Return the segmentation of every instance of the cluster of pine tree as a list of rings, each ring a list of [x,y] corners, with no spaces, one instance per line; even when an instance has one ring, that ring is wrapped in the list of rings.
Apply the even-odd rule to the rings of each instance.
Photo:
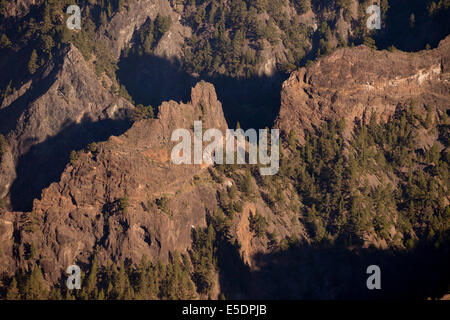
[[[138,55],[139,56],[144,55],[148,55],[152,54],[155,47],[161,38],[170,28],[172,21],[170,16],[163,16],[158,14],[154,20],[148,19],[140,29],[135,40],[134,46],[125,50],[124,57],[126,57],[130,54]]]
[[[313,32],[301,24],[297,15],[291,19],[283,13],[283,6],[287,5],[287,1],[281,0],[268,1],[264,0],[253,1],[235,0],[229,1],[225,0],[217,1],[189,1],[184,1],[184,14],[187,22],[194,31],[193,36],[186,42],[184,50],[184,59],[188,71],[201,74],[215,74],[220,73],[235,77],[239,76],[250,77],[257,74],[256,66],[260,63],[262,58],[261,54],[267,45],[275,46],[282,41],[289,51],[288,59],[291,69],[300,64],[305,55],[308,36]],[[264,13],[269,14],[269,19],[262,18]],[[294,5],[303,5],[296,1]],[[206,36],[204,30],[209,30]]]
[[[7,151],[7,147],[8,147],[5,137],[1,134],[0,135],[0,163],[1,163],[3,156]]]

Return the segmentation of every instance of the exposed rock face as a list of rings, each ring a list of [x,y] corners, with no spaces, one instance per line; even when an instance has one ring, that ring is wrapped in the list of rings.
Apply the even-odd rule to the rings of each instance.
[[[172,132],[176,129],[192,129],[195,120],[201,120],[203,128],[216,128],[224,133],[227,127],[221,105],[211,84],[201,81],[191,91],[191,102],[185,104],[172,101],[162,103],[159,109],[158,119],[137,121],[125,134],[111,137],[107,142],[99,143],[94,151],[80,152],[76,161],[68,165],[62,174],[59,182],[53,183],[43,191],[41,200],[35,200],[32,213],[14,213],[6,212],[0,215],[0,227],[4,232],[3,252],[7,255],[0,266],[3,271],[10,274],[19,268],[28,268],[38,260],[47,281],[55,284],[69,265],[88,263],[95,252],[100,264],[104,264],[109,260],[116,262],[128,261],[139,263],[144,255],[154,261],[167,261],[170,252],[179,251],[184,252],[191,247],[193,229],[206,227],[206,218],[218,205],[218,192],[230,186],[226,182],[222,185],[213,181],[205,165],[174,165],[170,157],[172,148],[177,142],[171,142]],[[253,254],[267,251],[267,244],[249,230],[249,215],[258,212],[268,218],[271,212],[259,194],[239,213],[232,227],[238,241],[243,244],[241,252],[246,263],[251,267]],[[269,230],[275,230],[282,236],[295,233],[300,239],[304,230],[298,225],[290,225],[287,217],[276,217],[270,224]],[[29,251],[32,243],[35,255],[30,259]],[[128,205],[121,207],[125,198]]]
[[[17,125],[11,137],[13,141],[19,141],[18,145],[12,144],[13,153],[16,157],[28,151],[31,145],[42,142],[47,138],[60,133],[62,128],[73,123],[79,124],[88,120],[95,121],[108,118],[119,119],[124,117],[132,105],[124,99],[115,97],[100,84],[95,74],[85,61],[83,57],[76,47],[71,44],[63,51],[61,64],[48,67],[40,81],[53,81],[42,95],[30,103],[17,120]],[[5,108],[15,108],[17,100]]]
[[[172,101],[164,103],[160,107],[158,119],[138,121],[127,133],[118,137],[113,136],[106,142],[99,145],[97,151],[81,154],[76,164],[68,166],[61,177],[61,181],[53,184],[42,193],[42,200],[35,200],[33,211],[38,218],[34,232],[21,231],[22,243],[33,243],[39,255],[40,263],[51,281],[56,281],[61,275],[61,271],[77,261],[87,262],[96,249],[100,262],[110,259],[117,261],[129,260],[138,263],[144,254],[153,260],[167,260],[169,252],[176,250],[184,251],[190,246],[192,229],[206,226],[205,214],[212,211],[216,200],[216,189],[206,184],[197,185],[192,182],[193,176],[206,170],[199,166],[184,165],[178,166],[173,164],[170,158],[171,146],[170,138],[173,130],[179,128],[190,128],[195,120],[202,119],[204,128],[210,127],[225,130],[226,125],[221,106],[217,99],[213,86],[202,82],[192,90],[192,101],[188,104],[178,104]],[[130,206],[121,211],[119,201],[127,196]],[[156,198],[166,199],[159,207],[155,203]]]
[[[70,150],[82,148],[89,142],[105,139],[113,132],[119,132],[129,127],[126,122],[133,107],[128,101],[113,95],[100,84],[93,70],[85,61],[76,47],[69,45],[63,50],[60,59],[56,59],[55,65],[50,64],[33,80],[33,84],[19,96],[12,100],[0,110],[0,126],[6,134],[17,171],[17,178],[13,186],[13,181],[16,176],[10,164],[2,167],[5,172],[2,176],[5,180],[3,184],[12,186],[11,196],[14,206],[24,210],[29,209],[30,204],[29,199],[21,197],[29,192],[38,197],[41,189],[47,185],[49,176],[58,178],[67,161]]]
[[[158,13],[164,16],[170,16],[172,19],[172,24],[170,29],[160,41],[155,51],[155,55],[168,58],[175,57],[179,58],[181,56],[184,37],[189,35],[189,28],[182,26],[180,22],[180,15],[173,10],[168,0],[143,0],[139,1],[129,1],[126,5],[126,9],[124,8],[114,15],[109,23],[101,28],[98,33],[98,38],[106,42],[111,49],[117,59],[120,57],[121,52],[130,42],[135,30],[140,28],[144,24],[147,19],[155,19]]]
[[[413,100],[420,106],[427,105],[432,106],[438,112],[442,112],[448,109],[450,86],[450,37],[446,37],[437,49],[415,53],[375,51],[363,46],[352,49],[348,48],[338,50],[332,54],[320,60],[309,68],[302,68],[291,74],[290,78],[283,84],[280,113],[276,122],[276,126],[283,130],[286,135],[293,129],[301,141],[305,130],[310,130],[325,120],[333,119],[337,120],[344,118],[347,124],[353,123],[355,119],[367,119],[374,111],[381,119],[386,119],[393,114],[398,104],[408,104]]]

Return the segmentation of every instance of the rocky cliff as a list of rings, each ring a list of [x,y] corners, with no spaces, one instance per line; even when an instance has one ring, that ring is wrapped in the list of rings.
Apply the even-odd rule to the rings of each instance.
[[[180,128],[192,129],[195,120],[201,120],[204,128],[216,128],[224,132],[227,127],[221,105],[211,84],[200,82],[192,90],[190,103],[186,104],[169,101],[160,105],[157,119],[137,121],[124,135],[110,137],[107,142],[97,144],[79,152],[62,174],[59,182],[52,184],[42,192],[41,200],[35,200],[32,213],[3,213],[2,218],[3,237],[2,250],[9,258],[2,260],[2,270],[11,272],[18,267],[30,267],[37,260],[42,267],[46,278],[52,284],[58,280],[66,266],[75,263],[88,264],[94,253],[101,263],[127,261],[138,263],[145,255],[153,261],[167,261],[170,253],[176,250],[183,252],[190,248],[192,230],[205,228],[207,219],[224,199],[219,193],[230,188],[235,182],[231,180],[220,182],[214,181],[207,166],[174,165],[169,157],[174,143],[169,141],[173,130]],[[267,251],[266,243],[255,236],[250,229],[250,217],[258,211],[268,217],[271,211],[259,195],[239,211],[232,226],[237,238],[242,244],[242,257],[250,266],[252,255],[260,250]],[[279,217],[268,225],[282,234],[298,234],[303,232],[299,225],[288,226],[286,220],[281,227],[276,225],[287,217]],[[31,260],[28,254],[30,244],[36,253]],[[8,253],[14,253],[15,260]]]
[[[34,265],[39,265],[49,286],[61,280],[67,266],[76,263],[87,271],[94,255],[101,265],[126,262],[136,266],[145,255],[152,261],[168,262],[173,251],[185,253],[192,249],[193,233],[211,225],[211,217],[219,210],[225,217],[227,247],[235,259],[229,262],[252,272],[251,284],[234,284],[234,273],[216,275],[221,285],[231,287],[232,297],[273,297],[281,278],[288,282],[298,259],[313,269],[324,261],[333,264],[333,250],[314,251],[314,236],[328,227],[316,223],[314,232],[308,231],[321,215],[315,212],[315,206],[330,202],[332,195],[347,188],[328,171],[319,177],[328,182],[321,186],[313,173],[307,177],[307,160],[291,155],[304,153],[305,136],[330,120],[345,119],[347,126],[345,132],[346,143],[352,139],[355,130],[374,113],[381,122],[391,121],[394,115],[407,105],[413,105],[421,116],[430,108],[433,127],[418,134],[417,144],[426,158],[434,145],[438,160],[427,164],[419,163],[414,170],[436,173],[439,162],[443,163],[448,145],[445,134],[446,124],[437,125],[449,112],[450,36],[435,49],[411,53],[396,51],[377,51],[364,46],[342,48],[291,74],[281,90],[280,110],[274,125],[285,133],[282,148],[282,171],[278,176],[263,178],[253,166],[236,167],[185,165],[174,165],[169,157],[174,143],[170,141],[173,130],[183,128],[191,130],[195,120],[201,120],[204,128],[218,128],[223,132],[229,125],[213,85],[200,80],[191,90],[189,102],[166,101],[159,106],[156,119],[130,121],[134,106],[101,83],[92,65],[73,44],[62,45],[59,54],[44,65],[13,93],[5,98],[0,109],[0,132],[6,136],[7,147],[0,164],[0,199],[7,197],[6,207],[0,209],[0,270],[7,278],[20,269],[31,270]],[[182,26],[179,13],[165,1],[129,1],[95,32],[96,40],[105,42],[116,59],[128,45],[135,31],[149,18],[154,19],[157,13],[171,16],[174,24],[156,46],[154,54],[161,57],[180,57],[184,37],[189,37],[189,28]],[[360,247],[374,246],[385,249],[395,245],[403,249],[404,237],[395,221],[386,233],[389,241],[381,241],[374,228],[364,234]],[[321,288],[310,280],[319,275],[302,265],[319,297],[335,297],[336,280],[324,276]],[[365,192],[355,183],[339,204],[344,215],[353,209],[347,202]],[[269,75],[275,64],[286,60],[268,51],[261,65]],[[403,166],[389,177],[401,191],[402,179],[407,181]],[[449,203],[448,191],[442,178],[443,191],[436,191],[444,207]],[[349,243],[342,264],[359,259],[350,253],[357,245]],[[295,245],[305,246],[293,257],[282,254]],[[378,187],[382,178],[371,175],[372,187]],[[343,34],[348,26],[344,25],[341,9],[338,21]],[[348,168],[348,159],[341,158],[341,172]],[[312,186],[307,195],[299,190],[309,182]],[[308,24],[315,24],[310,12],[303,17]],[[326,197],[314,199],[321,188],[326,189]],[[288,138],[292,132],[298,140],[293,146]],[[347,279],[353,276],[344,266],[341,270]],[[312,171],[320,171],[324,165],[321,161]],[[281,272],[275,273],[266,266],[279,267]],[[295,282],[288,284],[296,296]],[[395,207],[392,214],[393,220],[398,218]],[[377,212],[368,210],[374,220]],[[411,239],[416,240],[417,235],[411,232]],[[345,153],[346,145],[337,153]],[[198,79],[189,75],[189,82]],[[439,213],[444,219],[447,210]],[[359,175],[367,178],[367,171]],[[20,16],[18,9],[12,15]]]
[[[169,253],[177,249],[183,252],[189,247],[192,229],[206,226],[205,213],[213,210],[212,205],[215,201],[215,189],[209,186],[196,186],[192,178],[203,169],[198,166],[175,166],[170,159],[171,144],[170,139],[172,131],[177,128],[190,128],[196,119],[203,119],[204,127],[226,128],[222,110],[212,86],[202,82],[192,89],[192,102],[186,105],[168,101],[160,107],[158,119],[139,121],[122,136],[112,137],[92,151],[79,153],[79,158],[62,173],[60,182],[53,184],[42,193],[42,200],[35,200],[32,215],[38,219],[32,222],[33,232],[21,231],[21,242],[34,244],[45,273],[53,281],[57,280],[65,266],[75,261],[87,263],[95,250],[98,254],[101,262],[111,259],[118,262],[127,259],[138,263],[144,255],[153,259],[167,260]],[[125,198],[130,205],[121,209],[119,202]],[[155,199],[164,199],[164,204],[158,208],[155,203]]]
[[[110,48],[117,60],[123,49],[129,45],[135,32],[149,19],[154,20],[158,14],[171,17],[172,23],[170,29],[159,42],[155,51],[155,55],[166,58],[180,58],[182,54],[182,48],[185,37],[190,36],[190,30],[181,24],[181,16],[173,9],[168,0],[144,0],[140,1],[131,1],[127,3],[123,9],[116,13],[112,17],[110,21],[99,29],[96,35],[99,41],[104,41]]]
[[[385,121],[394,114],[398,105],[405,105],[414,101],[422,113],[425,105],[433,107],[435,113],[440,114],[448,110],[450,83],[450,37],[442,41],[437,49],[415,53],[380,51],[373,50],[365,46],[360,46],[353,49],[340,49],[309,67],[302,68],[292,73],[288,80],[283,85],[280,112],[275,125],[288,134],[292,129],[302,140],[305,130],[311,131],[314,127],[318,127],[323,121],[333,119],[337,121],[344,118],[348,124],[352,124],[357,120],[361,121],[368,120],[374,111],[379,118]],[[353,129],[351,125],[347,129]]]

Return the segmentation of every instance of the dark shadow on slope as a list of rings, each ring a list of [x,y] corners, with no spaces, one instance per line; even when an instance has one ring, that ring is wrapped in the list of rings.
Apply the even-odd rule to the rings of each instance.
[[[365,13],[366,8],[370,5],[379,3],[382,15],[386,9],[380,1],[366,1],[366,7],[361,7],[364,17],[359,22],[356,18],[349,21],[354,31],[350,42],[358,46],[364,42],[362,32],[367,32],[369,36],[376,40],[376,45],[378,49],[386,49],[393,46],[403,51],[410,52],[414,52],[426,49],[427,43],[432,48],[436,48],[441,40],[450,34],[450,7],[445,8],[443,1],[429,0],[393,0],[384,2],[388,3],[386,15],[381,17],[381,29],[370,32],[366,28],[366,22],[370,15]],[[312,39],[312,50],[307,55],[303,61],[304,64],[308,59],[313,60],[317,58],[317,49],[320,48],[319,42],[321,39],[317,30]],[[327,0],[317,0],[312,3],[312,8],[315,14],[320,17],[323,8],[333,6],[331,1]],[[332,31],[337,28],[337,18],[329,22]],[[433,3],[436,10],[429,10]],[[438,2],[442,3],[442,8],[439,8]]]
[[[222,103],[226,120],[230,128],[235,128],[238,121],[243,129],[253,128],[260,129],[267,127],[271,128],[279,112],[281,103],[281,94],[282,84],[287,78],[280,74],[276,74],[270,78],[265,76],[261,77],[243,78],[237,79],[225,76],[207,77],[203,79],[214,84],[219,99]]]
[[[131,124],[128,120],[111,120],[111,119],[93,122],[89,119],[83,119],[80,124],[72,123],[68,123],[61,131],[58,135],[52,137],[41,143],[35,145],[25,154],[19,157],[17,165],[17,177],[11,187],[10,191],[11,203],[15,211],[31,211],[34,199],[39,199],[41,195],[42,190],[54,182],[59,181],[61,175],[69,161],[69,157],[72,150],[79,150],[85,148],[89,143],[96,142],[105,141],[112,135],[120,135],[130,128]]]
[[[248,291],[252,284],[251,283],[252,279],[250,269],[247,265],[243,263],[237,245],[226,241],[223,241],[218,244],[217,254],[219,273],[219,278],[221,293],[223,293],[227,299],[245,299],[249,297],[249,293]]]
[[[186,102],[190,100],[191,89],[198,81],[203,80],[212,83],[215,87],[219,101],[222,103],[225,117],[229,127],[235,127],[238,121],[242,128],[260,128],[271,127],[279,111],[281,86],[286,77],[279,74],[269,77],[257,77],[240,79],[224,76],[214,76],[194,77],[182,70],[180,62],[176,60],[169,60],[150,55],[144,56],[130,55],[121,59],[118,66],[117,76],[124,85],[136,104],[151,105],[156,108],[164,101],[172,100]]]
[[[9,74],[12,76],[5,78],[1,76],[2,89],[6,86],[9,80],[11,80],[12,87],[16,89],[33,78],[33,82],[31,86],[27,91],[8,106],[0,109],[0,133],[5,135],[16,128],[18,119],[25,111],[31,102],[43,95],[51,86],[55,82],[55,78],[59,68],[58,67],[54,68],[49,74],[44,77],[45,67],[40,68],[32,77],[29,76],[28,71],[21,70],[27,65],[22,62],[27,61],[25,48],[19,52],[15,53],[10,53],[5,57],[6,63],[2,65],[0,72],[3,74]],[[11,66],[17,66],[18,70],[17,73],[9,71]],[[20,74],[21,78],[17,75]]]
[[[227,299],[366,299],[416,299],[439,298],[448,293],[450,281],[450,252],[448,244],[438,249],[433,246],[424,244],[418,246],[414,251],[403,251],[383,250],[372,248],[350,250],[344,247],[328,245],[314,246],[303,244],[298,244],[285,251],[268,254],[260,254],[255,257],[257,267],[259,271],[245,273],[236,273],[246,268],[242,261],[228,260],[219,255],[219,265],[221,274],[220,285]],[[366,283],[370,275],[365,272],[370,265],[378,265],[381,270],[381,290],[368,290]],[[224,265],[229,267],[223,269]]]
[[[191,87],[195,85],[196,79],[181,70],[178,60],[170,61],[154,56],[146,56],[131,56],[121,59],[118,65],[117,75],[121,82],[125,85],[127,90],[132,97],[136,104],[151,105],[156,108],[163,102],[171,100],[180,101],[187,103],[190,98]]]
[[[375,37],[378,49],[385,49],[393,45],[398,49],[409,52],[413,51],[417,51],[425,49],[427,44],[432,48],[437,47],[440,41],[444,39],[450,32],[450,8],[439,10],[431,14],[428,9],[433,1],[415,0],[398,0],[394,1],[389,1],[389,8],[384,26]]]

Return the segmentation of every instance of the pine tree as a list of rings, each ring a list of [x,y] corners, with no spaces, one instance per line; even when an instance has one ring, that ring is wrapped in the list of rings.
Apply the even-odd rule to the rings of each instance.
[[[67,290],[66,293],[65,300],[75,300],[75,298],[72,294],[71,290]]]
[[[105,300],[105,295],[103,290],[102,289],[98,295],[97,300]]]
[[[10,40],[9,39],[6,34],[2,34],[2,36],[0,38],[0,49],[3,49],[10,48],[12,44]]]
[[[7,152],[7,148],[8,146],[5,137],[1,134],[0,135],[0,162],[2,161],[3,155]]]
[[[415,25],[416,19],[414,14],[413,12],[410,16],[410,28],[413,29]]]
[[[170,16],[164,17],[159,14],[158,14],[155,20],[155,24],[156,30],[159,34],[159,38],[163,36],[170,28],[172,23],[171,17]]]
[[[14,277],[11,282],[8,288],[6,298],[8,300],[18,300],[20,299],[20,295],[19,291],[15,277]]]
[[[252,195],[253,191],[252,177],[250,171],[247,171],[244,179],[243,188],[243,192],[247,195],[245,196],[249,197]]]
[[[105,11],[102,10],[100,14],[100,23],[101,25],[105,25],[107,21],[107,16],[105,12]]]
[[[307,13],[311,8],[311,0],[295,0],[295,1],[299,8],[300,13],[305,14],[303,13]]]
[[[40,268],[36,264],[28,278],[24,287],[25,295],[25,299],[30,300],[42,300],[47,298],[48,293],[44,286],[44,281],[42,273]]]
[[[119,12],[121,11],[124,6],[124,4],[125,0],[118,0],[118,8],[117,8]]]
[[[34,49],[31,54],[30,59],[28,63],[28,69],[30,74],[34,74],[39,67],[37,63],[38,57],[36,50]]]
[[[93,299],[97,299],[98,296],[97,283],[98,264],[96,255],[94,257],[91,265],[91,269],[90,272],[88,276],[85,280],[83,286],[83,287],[80,293],[80,297],[84,300]]]
[[[48,299],[51,300],[62,300],[62,296],[60,290],[57,288],[52,288],[49,294],[49,295]]]

